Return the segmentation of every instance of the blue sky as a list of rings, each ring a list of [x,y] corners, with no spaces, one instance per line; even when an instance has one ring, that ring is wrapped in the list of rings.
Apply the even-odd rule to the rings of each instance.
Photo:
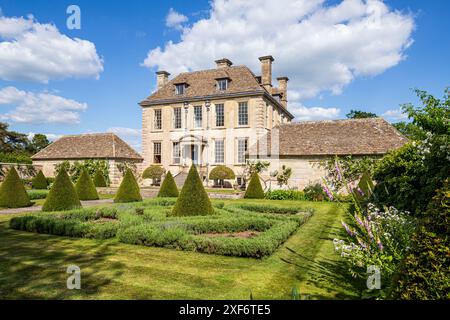
[[[450,20],[446,17],[450,11],[450,2],[438,0],[430,1],[406,0],[384,1],[387,7],[356,1],[306,1],[285,0],[287,5],[295,5],[295,13],[285,19],[294,21],[289,25],[275,16],[282,16],[287,12],[273,12],[270,8],[250,1],[244,6],[234,0],[228,3],[217,0],[212,9],[210,1],[43,1],[0,0],[0,120],[8,122],[16,131],[56,135],[111,131],[116,132],[138,149],[140,143],[141,111],[137,103],[150,94],[155,87],[155,70],[162,68],[174,74],[180,71],[214,66],[214,58],[226,56],[236,64],[248,64],[255,72],[259,72],[257,57],[266,54],[275,55],[274,76],[287,75],[290,79],[290,106],[299,120],[343,118],[350,109],[361,109],[385,115],[390,121],[398,121],[399,117],[390,117],[402,102],[417,102],[410,88],[419,87],[441,97],[445,87],[450,85],[449,42]],[[81,30],[69,30],[66,26],[66,9],[72,3],[81,8]],[[376,9],[377,24],[366,33],[359,22],[372,23],[371,12]],[[327,28],[339,22],[348,28],[346,33],[329,33]],[[57,28],[51,34],[39,33],[38,25],[50,24]],[[57,39],[40,48],[39,36]],[[39,53],[38,57],[44,64],[26,55],[26,50]],[[258,37],[254,32],[262,32],[261,41],[248,44],[248,39]],[[303,29],[296,23],[302,19],[308,20],[309,29]],[[19,54],[11,54],[7,45],[17,45]],[[19,34],[20,22],[30,24]],[[37,36],[31,40],[23,35],[28,32]],[[258,25],[269,25],[270,29],[259,29]],[[256,9],[267,8],[258,15]],[[241,49],[239,40],[247,44]],[[28,107],[34,110],[27,115]],[[331,9],[340,5],[339,11]]]

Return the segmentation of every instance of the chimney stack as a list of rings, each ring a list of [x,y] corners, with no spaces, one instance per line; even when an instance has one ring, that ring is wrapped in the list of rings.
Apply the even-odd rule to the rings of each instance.
[[[218,69],[227,67],[231,67],[233,63],[228,59],[226,58],[221,58],[223,59],[216,60],[216,65]]]
[[[289,80],[289,78],[284,76],[285,77],[279,77],[277,78],[278,84],[278,89],[281,93],[282,94],[281,99],[281,103],[283,106],[283,107],[287,108],[287,101],[288,103],[287,96],[287,83]]]
[[[267,56],[259,57],[259,59],[261,62],[261,70],[262,84],[266,90],[270,93],[271,93],[272,85],[272,63],[275,59],[270,55]]]
[[[158,90],[162,88],[164,85],[168,83],[170,74],[166,71],[158,71],[156,72],[157,78],[157,88]]]

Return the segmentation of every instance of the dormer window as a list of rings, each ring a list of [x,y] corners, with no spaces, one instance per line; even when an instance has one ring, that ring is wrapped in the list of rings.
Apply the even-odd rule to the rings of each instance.
[[[217,87],[219,91],[226,91],[228,87],[228,79],[218,79],[217,82]]]
[[[175,87],[176,91],[176,95],[183,95],[185,93],[185,89],[186,87],[185,83],[180,83],[182,84],[176,84]]]

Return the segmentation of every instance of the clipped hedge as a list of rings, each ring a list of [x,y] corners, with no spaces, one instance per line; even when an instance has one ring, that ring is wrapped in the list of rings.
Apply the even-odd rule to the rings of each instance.
[[[105,178],[100,170],[98,170],[95,172],[94,179],[94,183],[95,187],[107,187],[107,183]]]
[[[58,211],[69,210],[81,207],[81,203],[79,199],[76,191],[66,171],[63,168],[58,174],[47,197],[45,202],[42,208],[42,211]]]
[[[235,179],[235,175],[234,171],[230,168],[226,166],[222,165],[220,165],[215,167],[211,170],[211,171],[209,175],[209,179],[214,180],[234,179]]]
[[[177,186],[170,171],[168,171],[160,188],[157,197],[178,197],[179,193]]]
[[[80,200],[95,200],[99,199],[99,197],[95,186],[89,174],[86,169],[83,169],[80,176],[77,181],[77,182],[75,186],[75,190],[77,191],[78,197]]]
[[[301,191],[291,190],[273,190],[265,193],[265,199],[272,200],[307,200],[305,193]]]
[[[140,189],[138,184],[131,170],[127,169],[124,176],[114,200],[115,203],[124,203],[131,202],[142,201],[142,197],[140,193]]]
[[[11,167],[5,179],[0,186],[0,207],[15,208],[31,206],[32,204],[23,184],[15,168]]]
[[[258,175],[257,173],[253,173],[250,181],[244,196],[244,198],[255,199],[263,199],[265,195]]]
[[[190,169],[187,177],[180,194],[174,207],[172,211],[172,215],[177,216],[184,216],[207,215],[214,214],[214,209],[201,181],[198,173],[196,168],[193,164]]]
[[[27,190],[28,195],[30,199],[30,200],[45,199],[47,196],[49,192],[48,190]]]
[[[31,183],[32,189],[47,189],[48,185],[47,180],[42,171],[41,169],[36,176],[32,178]]]
[[[165,170],[162,166],[158,165],[151,165],[145,169],[142,175],[142,178],[145,179],[161,179],[161,178],[163,174],[164,176]]]

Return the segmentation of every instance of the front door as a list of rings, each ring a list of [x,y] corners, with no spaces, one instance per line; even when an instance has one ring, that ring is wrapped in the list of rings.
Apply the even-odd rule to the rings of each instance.
[[[199,160],[199,149],[198,145],[191,145],[191,156],[192,164],[197,165],[199,164],[198,158]]]

